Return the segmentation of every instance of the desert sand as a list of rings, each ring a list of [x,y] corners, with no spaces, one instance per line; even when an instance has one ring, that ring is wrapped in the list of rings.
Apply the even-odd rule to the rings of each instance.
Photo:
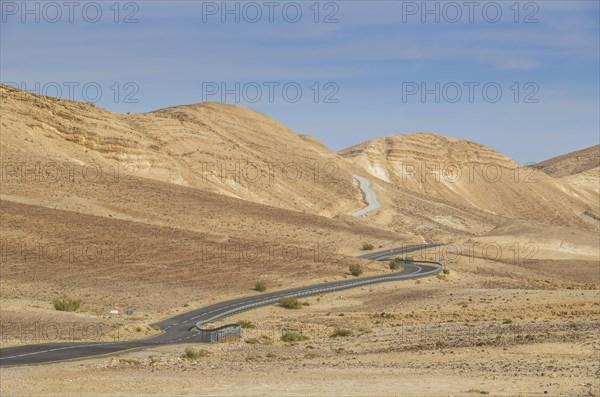
[[[254,295],[254,282],[264,280],[272,290],[349,278],[348,265],[361,263],[367,275],[390,273],[388,264],[358,259],[365,241],[377,250],[427,242],[444,245],[412,254],[413,259],[443,260],[450,271],[428,279],[383,284],[305,298],[309,305],[295,311],[271,305],[222,320],[252,322],[239,340],[191,346],[204,352],[198,360],[183,359],[184,345],[173,345],[72,362],[0,369],[2,396],[195,395],[465,395],[599,395],[600,257],[599,145],[527,167],[492,149],[473,142],[423,132],[371,140],[335,153],[310,136],[300,135],[267,116],[240,106],[206,103],[178,106],[141,114],[116,114],[90,104],[56,99],[1,86],[2,104],[0,147],[2,174],[0,195],[2,259],[0,288],[2,347],[47,341],[134,339],[158,333],[150,325],[157,320],[229,298]],[[359,219],[350,215],[366,205],[353,173],[370,179],[383,207]],[[76,312],[55,311],[52,301],[63,296],[82,300]],[[283,332],[292,330],[310,339],[291,343],[280,340]],[[42,332],[46,324],[58,325],[59,332],[51,335]],[[349,337],[331,337],[336,328],[349,329]],[[91,325],[103,331],[91,336],[81,331]]]

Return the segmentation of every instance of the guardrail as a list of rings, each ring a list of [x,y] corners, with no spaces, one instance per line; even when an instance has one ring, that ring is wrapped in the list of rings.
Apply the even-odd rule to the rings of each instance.
[[[393,274],[376,276],[344,282],[335,282],[330,285],[326,285],[312,288],[296,292],[290,292],[268,297],[262,300],[240,305],[223,312],[217,314],[211,318],[200,321],[196,323],[196,327],[200,333],[200,339],[204,342],[216,342],[232,336],[241,336],[241,325],[238,323],[227,324],[216,328],[204,328],[204,325],[214,321],[231,315],[258,307],[276,303],[281,297],[302,297],[321,293],[325,293],[378,283],[406,279],[414,279],[428,276],[436,274],[440,272],[445,268],[444,264],[440,262],[419,260],[408,263],[414,265],[424,264],[436,266],[435,269],[424,272],[404,274]]]

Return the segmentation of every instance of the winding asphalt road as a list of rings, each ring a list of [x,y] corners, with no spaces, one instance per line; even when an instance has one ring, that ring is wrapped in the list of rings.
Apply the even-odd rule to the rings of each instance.
[[[403,264],[401,271],[381,275],[319,284],[303,287],[267,293],[226,301],[178,315],[154,324],[164,332],[159,335],[145,340],[105,342],[49,343],[20,346],[0,349],[0,367],[37,364],[86,358],[174,343],[190,343],[207,342],[207,335],[214,334],[215,329],[208,332],[202,330],[203,324],[261,306],[274,304],[282,297],[301,297],[352,288],[371,284],[424,277],[438,273],[443,267],[442,263],[422,261]],[[367,260],[383,260],[390,259],[398,254],[411,252],[434,246],[435,245],[421,244],[366,254],[360,257]],[[239,328],[239,324],[230,324],[216,329],[225,332],[232,329]]]
[[[160,327],[163,333],[150,339],[120,342],[60,343],[37,344],[0,349],[0,367],[45,363],[84,358],[103,355],[173,343],[194,343],[203,342],[203,333],[197,331],[196,325],[212,321],[240,312],[275,303],[282,297],[299,297],[336,291],[371,284],[384,282],[419,278],[435,274],[441,270],[442,265],[438,263],[422,261],[403,265],[402,271],[381,275],[326,283],[251,296],[227,301],[216,304],[200,309],[181,314],[152,325]],[[410,252],[429,247],[431,245],[421,245],[370,253],[360,258],[371,260],[386,260],[398,254]]]
[[[380,208],[381,206],[378,200],[377,195],[371,188],[371,184],[370,180],[358,175],[352,175],[357,181],[358,179],[360,189],[363,191],[367,205],[367,206],[351,214],[356,217],[361,217],[365,215],[370,212],[374,211]]]

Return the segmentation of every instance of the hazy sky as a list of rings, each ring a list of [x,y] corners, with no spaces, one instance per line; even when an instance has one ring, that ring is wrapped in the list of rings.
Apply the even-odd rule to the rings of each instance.
[[[414,132],[432,132],[481,142],[525,164],[599,143],[600,9],[598,1],[520,1],[472,2],[400,1],[275,1],[239,2],[165,1],[29,2],[1,0],[2,19],[0,36],[1,82],[50,95],[90,101],[116,112],[139,112],[207,100],[241,104],[267,114],[300,133],[312,134],[335,151],[375,137]]]

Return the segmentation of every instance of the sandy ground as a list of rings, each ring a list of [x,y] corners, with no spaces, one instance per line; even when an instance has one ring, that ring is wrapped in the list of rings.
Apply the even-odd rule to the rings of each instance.
[[[185,345],[166,346],[90,360],[2,370],[2,395],[227,395],[307,395],[322,396],[349,395],[468,396],[484,394],[504,396],[575,396],[596,395],[600,373],[598,332],[600,325],[600,297],[596,283],[588,280],[557,285],[560,275],[539,282],[528,268],[476,259],[464,258],[451,267],[450,274],[416,281],[389,283],[306,298],[309,305],[297,311],[271,306],[233,316],[225,321],[249,320],[254,328],[245,328],[241,339],[222,343],[189,345],[205,352],[206,357],[190,360],[182,358]],[[287,331],[297,332],[310,338],[304,342],[286,343],[279,339]],[[495,266],[503,266],[502,283],[490,284],[487,271]],[[346,337],[330,337],[336,328],[350,329],[353,335]],[[529,274],[530,280],[522,280],[522,274]]]
[[[208,347],[211,356],[195,363],[176,358],[166,359],[167,353],[154,350],[154,357],[131,353],[127,359],[95,360],[85,364],[73,363],[39,369],[2,370],[2,395],[87,396],[116,395],[120,396],[173,395],[258,396],[263,395],[302,396],[336,396],[340,395],[359,396],[472,396],[486,394],[497,396],[575,396],[596,395],[598,383],[594,372],[581,368],[596,364],[594,348],[590,343],[539,343],[534,347],[527,345],[508,347],[488,347],[473,349],[455,349],[450,352],[440,350],[397,354],[395,360],[390,363],[389,354],[356,354],[348,353],[314,357],[313,349],[301,345],[269,348],[269,353],[246,346],[241,346],[233,351],[222,353],[212,346]],[[223,364],[221,359],[235,359],[241,356],[247,361]]]
[[[184,345],[172,345],[80,361],[0,370],[1,396],[196,395],[370,395],[447,396],[502,395],[599,396],[600,273],[597,147],[547,162],[531,182],[532,168],[524,168],[505,156],[480,144],[431,134],[414,134],[371,141],[335,154],[311,137],[302,137],[265,115],[237,106],[206,104],[180,106],[137,115],[118,115],[88,104],[42,97],[2,86],[0,229],[0,342],[2,346],[51,341],[124,340],[152,336],[151,322],[229,298],[253,295],[255,281],[263,280],[273,290],[349,278],[348,265],[361,263],[367,275],[391,272],[387,264],[356,259],[366,241],[378,250],[419,243],[444,243],[446,248],[410,254],[415,259],[444,260],[451,272],[422,280],[390,283],[308,298],[300,311],[269,306],[226,319],[251,321],[242,338],[224,343],[191,346],[202,353],[198,360],[183,359]],[[365,205],[353,174],[370,176],[383,208],[358,220],[348,215]],[[64,296],[82,300],[78,312],[57,312],[51,301]],[[267,165],[297,164],[304,173],[292,178]],[[282,333],[294,331],[309,338],[301,342],[282,342]],[[416,174],[407,173],[406,165],[442,167]],[[257,181],[248,177],[252,162],[264,167]],[[481,167],[503,171],[492,183]],[[462,179],[453,181],[454,166],[466,167]],[[340,328],[348,330],[349,336],[331,337]],[[225,167],[225,176],[211,166]]]

